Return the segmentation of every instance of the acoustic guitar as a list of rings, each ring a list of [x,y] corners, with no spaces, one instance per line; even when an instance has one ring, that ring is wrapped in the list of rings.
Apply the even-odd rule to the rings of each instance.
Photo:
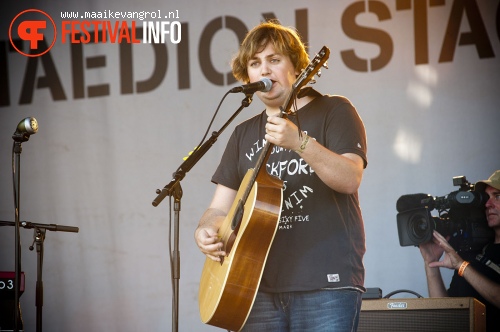
[[[267,142],[261,152],[254,168],[248,170],[240,186],[230,210],[218,232],[226,255],[220,263],[207,258],[204,265],[201,277],[199,293],[199,304],[200,316],[203,323],[238,332],[244,325],[253,305],[262,276],[269,251],[278,227],[281,211],[283,189],[283,181],[267,172],[265,165],[272,149],[272,144]],[[320,67],[325,66],[330,52],[325,45],[305,69],[301,73],[294,83],[286,104],[282,107],[280,116],[284,117],[288,115],[295,98],[300,97],[300,89],[316,75],[320,76]]]

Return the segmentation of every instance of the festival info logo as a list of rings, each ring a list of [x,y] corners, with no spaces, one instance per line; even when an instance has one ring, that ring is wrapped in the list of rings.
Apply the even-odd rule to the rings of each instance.
[[[52,18],[46,13],[37,9],[28,9],[18,14],[12,21],[9,28],[9,38],[12,45],[19,53],[29,57],[35,57],[40,56],[48,52],[52,48],[56,41],[56,26]],[[15,42],[16,36],[28,44],[28,51],[18,48],[19,44]],[[43,41],[51,41],[50,46],[47,47],[48,43]]]
[[[62,20],[59,31],[61,44],[113,43],[156,44],[169,42],[176,44],[181,43],[182,31],[182,25],[178,20],[170,21],[170,19],[179,19],[179,10],[170,11],[162,14],[161,10],[151,11],[117,11],[107,10],[95,12],[61,12],[61,18],[74,18],[70,20]],[[9,38],[12,45],[20,54],[30,57],[36,57],[46,54],[56,43],[57,29],[53,19],[46,13],[37,9],[28,9],[18,14],[12,21],[9,28]],[[29,50],[24,50],[27,43]]]

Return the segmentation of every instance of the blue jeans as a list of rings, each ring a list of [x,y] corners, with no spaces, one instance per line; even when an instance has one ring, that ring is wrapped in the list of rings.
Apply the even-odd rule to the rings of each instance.
[[[247,332],[260,332],[264,331],[281,332],[297,332],[301,331],[328,332],[352,332],[356,331],[358,323],[362,297],[362,293],[352,289],[324,289],[312,291],[281,293],[270,293],[258,292],[254,305],[242,331]]]

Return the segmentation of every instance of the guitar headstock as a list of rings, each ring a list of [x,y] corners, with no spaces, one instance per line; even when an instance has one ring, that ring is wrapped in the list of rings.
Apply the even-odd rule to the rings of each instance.
[[[311,84],[315,82],[313,79],[316,74],[319,78],[321,75],[321,67],[328,69],[327,63],[330,53],[329,47],[323,46],[322,48],[315,56],[308,65],[301,73],[296,80],[293,85],[293,91],[297,92],[305,85],[311,81]]]
[[[322,48],[311,61],[306,68],[304,68],[292,86],[292,90],[284,107],[280,107],[281,111],[281,116],[285,117],[291,113],[291,108],[292,104],[298,95],[300,99],[299,93],[302,87],[311,81],[316,73],[319,77],[321,75],[320,71],[321,67],[328,68],[325,62],[329,59],[330,50],[325,45]]]

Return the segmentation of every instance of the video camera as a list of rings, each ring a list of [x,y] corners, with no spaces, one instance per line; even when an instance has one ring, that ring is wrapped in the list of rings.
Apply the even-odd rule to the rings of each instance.
[[[433,197],[427,194],[420,193],[401,196],[396,203],[397,215],[397,224],[400,246],[417,246],[422,243],[426,243],[432,239],[433,229],[445,237],[449,236],[449,243],[456,251],[461,252],[481,249],[493,236],[493,230],[488,227],[485,212],[485,207],[488,197],[487,193],[474,191],[474,185],[469,183],[464,176],[455,176],[452,184],[461,188],[442,197]],[[438,211],[438,216],[432,216],[430,212],[435,209]]]

